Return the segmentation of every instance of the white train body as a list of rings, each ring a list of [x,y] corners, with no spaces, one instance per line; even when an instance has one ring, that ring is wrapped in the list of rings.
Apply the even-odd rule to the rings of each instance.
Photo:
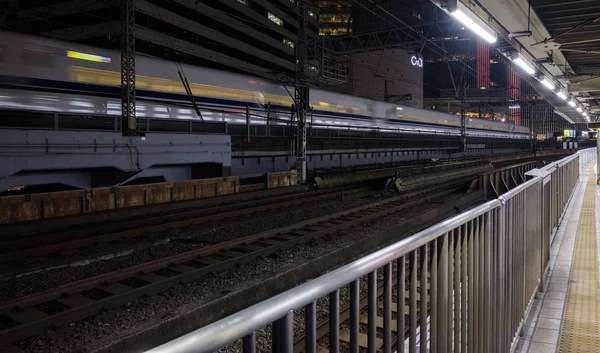
[[[4,32],[0,32],[0,109],[42,110],[69,113],[103,115],[120,115],[120,56],[118,52],[49,39]],[[208,121],[225,121],[233,124],[246,122],[244,112],[247,105],[254,111],[266,111],[268,105],[274,116],[289,120],[292,103],[293,87],[259,78],[188,65],[181,65],[201,109],[204,119]],[[439,133],[460,134],[460,118],[454,115],[383,102],[311,88],[310,99],[312,123],[328,125],[333,128],[349,125],[359,127],[401,129],[415,132],[432,131]],[[197,119],[178,74],[176,63],[140,55],[136,59],[137,116],[144,117],[180,119]],[[470,118],[467,125],[469,135],[481,135],[520,138],[530,138],[529,128]],[[259,119],[252,123],[265,123]]]

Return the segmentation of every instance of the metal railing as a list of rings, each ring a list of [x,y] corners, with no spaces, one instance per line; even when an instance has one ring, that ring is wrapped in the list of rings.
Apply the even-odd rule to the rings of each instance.
[[[207,133],[226,134],[231,133],[256,137],[292,137],[297,129],[297,122],[289,111],[273,111],[248,107],[237,109],[201,106],[206,121],[201,121],[188,114],[182,115],[168,111],[160,114],[161,118],[138,115],[139,130],[146,132],[189,133]],[[78,113],[43,111],[0,109],[0,128],[60,130],[82,130],[121,131],[121,116],[101,113]],[[432,135],[449,139],[461,137],[459,131],[439,131],[433,128],[413,128],[389,126],[385,127],[377,126],[377,120],[361,123],[351,120],[342,124],[313,122],[312,115],[307,122],[308,134],[310,138],[383,138],[392,139],[407,135],[417,139],[428,139]],[[510,141],[516,139],[529,140],[526,134],[505,134],[501,136],[479,132],[475,133],[469,132],[468,139],[490,138]],[[331,118],[339,121],[345,118]]]
[[[589,148],[581,150],[578,152],[580,156],[580,171],[583,171],[586,166],[588,165],[597,158],[597,149],[598,148],[594,147],[593,148]]]
[[[422,352],[509,352],[517,342],[520,330],[533,299],[542,283],[549,258],[550,234],[557,223],[578,180],[580,160],[589,162],[594,151],[581,151],[528,175],[531,179],[495,199],[442,222],[331,272],[151,350],[152,353],[212,352],[241,339],[242,352],[256,352],[257,330],[272,330],[267,345],[261,340],[260,351],[293,352],[294,332],[302,332],[306,352],[317,352],[317,300],[328,297],[329,351],[339,351],[340,290],[349,291],[349,335],[349,352],[359,352],[360,318],[366,313],[368,319],[367,338],[369,352]],[[383,312],[382,341],[380,348],[376,316]],[[360,308],[362,280],[366,276],[366,304]],[[304,321],[294,323],[294,313],[304,310]],[[392,308],[395,303],[398,318],[409,318],[392,321]],[[429,342],[419,348],[418,342]],[[428,282],[430,291],[423,290]],[[425,329],[423,317],[429,323]]]

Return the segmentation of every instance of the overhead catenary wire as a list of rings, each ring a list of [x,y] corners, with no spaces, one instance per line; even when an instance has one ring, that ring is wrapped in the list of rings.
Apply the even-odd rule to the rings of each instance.
[[[193,108],[200,119],[204,121],[202,114],[198,106],[184,71],[183,66],[179,61],[179,59],[176,55],[175,65],[178,71],[179,76],[183,86],[190,99]],[[160,14],[160,10],[156,4],[149,2],[150,5],[154,7],[154,10],[158,19],[165,22]],[[175,48],[174,44],[170,36],[168,36],[164,33],[160,32],[170,44],[172,48]]]

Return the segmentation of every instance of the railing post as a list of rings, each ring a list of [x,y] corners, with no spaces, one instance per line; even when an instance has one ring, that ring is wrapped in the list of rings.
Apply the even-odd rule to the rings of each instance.
[[[359,282],[360,281],[356,280],[350,283],[350,294],[351,298],[350,315],[350,344],[350,353],[359,353],[359,329],[360,325],[359,321],[360,317],[360,310],[359,303],[360,299],[359,286]],[[307,353],[313,353],[317,351],[312,352],[307,350]],[[404,323],[404,320],[401,322]]]
[[[293,352],[293,340],[294,336],[293,331],[293,311],[289,311],[288,314],[273,323],[272,342],[272,352],[291,353]]]
[[[339,314],[340,316],[339,307],[339,290],[335,290],[334,292],[330,293],[329,298],[329,350],[332,352],[339,352]]]
[[[256,344],[255,340],[257,335],[253,332],[252,334],[248,335],[243,338],[243,353],[255,353],[256,351]]]
[[[437,301],[437,320],[436,324],[437,332],[436,338],[437,346],[431,350],[438,352],[446,352],[448,339],[449,325],[448,310],[449,306],[448,289],[448,279],[449,275],[448,268],[448,240],[449,234],[445,233],[437,239],[437,274]]]
[[[509,325],[508,318],[509,315],[507,302],[509,293],[507,292],[506,273],[506,215],[506,202],[503,198],[499,198],[502,205],[498,210],[498,228],[497,245],[498,261],[496,269],[497,269],[497,291],[497,326],[498,332],[496,332],[497,344],[497,352],[506,352],[508,348],[507,340],[509,336],[507,326]]]
[[[397,270],[396,285],[398,289],[397,292],[397,326],[396,330],[397,336],[396,353],[405,353],[405,319],[406,315],[405,308],[405,293],[406,281],[405,256],[401,256],[401,257],[397,259]],[[351,353],[358,353],[358,349],[355,351],[351,351]]]
[[[368,274],[368,326],[367,330],[368,348],[368,353],[375,353],[377,348],[376,346],[377,334],[376,322],[377,312],[377,272],[375,271]]]
[[[316,302],[313,302],[305,306],[305,331],[306,353],[316,353],[317,351],[316,347],[317,333],[316,305]]]

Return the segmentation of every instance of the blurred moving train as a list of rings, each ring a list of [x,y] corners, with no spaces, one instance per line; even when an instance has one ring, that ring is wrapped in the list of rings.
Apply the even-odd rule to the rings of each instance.
[[[120,56],[118,52],[49,39],[0,31],[0,109],[53,111],[67,113],[102,115],[120,115]],[[292,103],[293,87],[259,78],[188,65],[180,65],[206,121],[225,121],[231,124],[246,124],[245,109],[248,105],[254,112],[269,109],[271,117],[289,121]],[[455,134],[460,134],[460,117],[431,110],[419,109],[311,88],[310,99],[310,118],[313,123],[332,126],[373,127]],[[176,64],[169,61],[139,55],[136,59],[136,92],[137,98],[136,113],[140,117],[179,119],[198,119],[179,76]],[[469,135],[481,135],[517,138],[530,138],[529,128],[477,119],[468,119],[467,130]],[[260,124],[265,122],[254,118],[253,123]]]

